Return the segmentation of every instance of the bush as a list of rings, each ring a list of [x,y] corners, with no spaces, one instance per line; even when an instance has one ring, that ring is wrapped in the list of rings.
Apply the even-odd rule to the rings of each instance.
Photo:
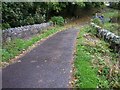
[[[64,25],[64,18],[60,16],[56,16],[52,17],[50,21],[52,21],[54,25],[60,25],[60,26]]]

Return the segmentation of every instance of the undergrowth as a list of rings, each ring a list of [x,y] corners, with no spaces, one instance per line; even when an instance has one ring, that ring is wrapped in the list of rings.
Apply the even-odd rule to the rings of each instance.
[[[87,51],[86,50],[87,47],[81,44],[85,41],[85,37],[84,39],[83,36],[85,33],[86,32],[85,29],[82,29],[79,34],[77,40],[77,45],[76,56],[75,63],[74,63],[76,71],[75,72],[75,78],[77,78],[77,80],[75,86],[75,87],[86,88],[96,88],[98,83],[97,76],[97,74],[96,74],[94,69],[92,69],[92,66],[90,62],[91,60],[91,56],[89,52]]]
[[[101,40],[95,36],[96,30],[92,28],[89,26],[84,26],[80,31],[79,35],[78,35],[76,51],[76,58],[74,63],[75,69],[75,79],[78,79],[76,80],[75,81],[75,87],[86,88],[120,88],[120,81],[119,74],[120,76],[119,66],[118,61],[119,63],[119,55],[109,48],[110,45],[101,39]]]

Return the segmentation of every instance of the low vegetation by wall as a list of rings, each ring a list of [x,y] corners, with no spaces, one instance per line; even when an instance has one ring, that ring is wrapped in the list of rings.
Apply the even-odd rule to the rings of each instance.
[[[37,24],[24,26],[12,28],[7,29],[2,31],[2,37],[3,43],[9,41],[10,41],[17,38],[26,39],[36,34],[37,34],[51,26],[52,26],[52,23],[48,22],[48,23]]]
[[[115,51],[119,52],[120,54],[120,36],[118,36],[108,30],[104,29],[97,25],[93,23],[91,23],[91,27],[92,26],[97,29],[97,36],[102,38],[110,43],[112,48],[116,50]]]

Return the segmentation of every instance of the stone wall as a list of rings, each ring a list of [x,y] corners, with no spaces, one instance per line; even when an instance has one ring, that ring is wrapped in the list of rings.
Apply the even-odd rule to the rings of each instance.
[[[52,23],[48,22],[48,23],[37,24],[24,26],[12,28],[7,29],[2,31],[2,39],[3,43],[7,41],[10,41],[17,38],[26,39],[36,34],[37,34],[51,26],[52,26]]]
[[[120,53],[120,36],[118,36],[108,30],[104,29],[97,25],[93,23],[91,23],[91,27],[92,26],[97,29],[97,36],[102,38],[110,43],[112,48],[116,51]]]

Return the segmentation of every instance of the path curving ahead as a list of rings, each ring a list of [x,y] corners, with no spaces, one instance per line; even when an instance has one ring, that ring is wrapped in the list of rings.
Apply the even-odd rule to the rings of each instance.
[[[24,56],[18,59],[22,61],[11,65],[10,65],[2,70],[2,80],[3,88],[67,88],[70,78],[71,78],[70,71],[72,67],[72,62],[71,64],[73,57],[74,44],[75,42],[77,37],[77,33],[80,31],[74,28],[70,28],[70,29],[63,31],[60,32],[49,38]]]

